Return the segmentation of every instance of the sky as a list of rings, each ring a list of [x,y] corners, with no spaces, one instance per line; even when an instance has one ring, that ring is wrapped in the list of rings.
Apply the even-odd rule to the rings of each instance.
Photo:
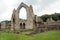
[[[0,0],[0,21],[9,20],[11,20],[11,18],[13,11],[14,7],[15,9],[21,4],[19,3],[23,2],[29,6],[30,5],[34,6],[33,7],[33,10],[35,15],[40,16],[46,14],[47,14],[60,13],[60,0]],[[26,13],[27,15],[26,11],[26,10],[27,9],[23,8],[20,10],[19,17],[19,18],[26,19],[26,15],[27,17]]]

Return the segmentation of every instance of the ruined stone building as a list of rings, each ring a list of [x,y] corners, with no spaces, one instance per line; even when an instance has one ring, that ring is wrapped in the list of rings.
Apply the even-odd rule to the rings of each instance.
[[[13,10],[13,15],[12,13],[11,21],[2,21],[0,24],[0,28],[4,28],[14,30],[27,30],[31,29],[36,30],[37,28],[40,32],[41,31],[53,30],[56,29],[54,30],[60,29],[60,21],[55,21],[50,18],[51,19],[47,19],[47,22],[43,22],[43,20],[38,16],[34,15],[33,9],[31,4],[30,6],[29,6],[25,4],[22,2],[18,7],[18,8]],[[27,14],[27,19],[26,20],[19,18],[19,14],[20,10],[23,6],[26,10]]]

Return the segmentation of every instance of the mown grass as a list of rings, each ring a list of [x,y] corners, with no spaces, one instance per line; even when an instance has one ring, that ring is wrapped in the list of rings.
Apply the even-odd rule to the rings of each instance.
[[[10,33],[4,32],[0,32],[0,40],[60,40],[60,31],[58,30],[54,30],[52,31],[44,32],[32,35],[33,36],[28,36],[24,34],[27,34],[31,32],[23,32],[19,34]]]

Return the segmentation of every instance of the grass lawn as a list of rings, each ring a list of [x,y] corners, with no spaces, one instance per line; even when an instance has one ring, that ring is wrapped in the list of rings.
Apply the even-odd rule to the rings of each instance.
[[[28,36],[24,35],[30,32],[23,32],[19,34],[9,33],[4,32],[0,32],[0,40],[60,40],[60,31],[54,30],[52,31],[44,32],[40,33],[30,36]]]

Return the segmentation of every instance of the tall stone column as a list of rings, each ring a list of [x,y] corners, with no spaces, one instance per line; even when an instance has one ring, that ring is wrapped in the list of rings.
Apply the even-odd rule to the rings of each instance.
[[[19,10],[17,9],[15,13],[15,23],[16,21],[15,26],[15,30],[20,30],[19,21]]]
[[[19,11],[20,10],[15,10],[14,8],[13,12],[11,22],[11,30],[19,30],[20,29],[19,26],[19,13],[18,15]]]
[[[16,10],[14,8],[13,13],[11,19],[11,30],[15,30],[15,12]]]
[[[34,15],[33,10],[31,4],[29,8],[26,9],[28,9],[27,12],[27,21],[26,28],[28,29],[32,29],[34,25],[33,22],[34,24]]]

